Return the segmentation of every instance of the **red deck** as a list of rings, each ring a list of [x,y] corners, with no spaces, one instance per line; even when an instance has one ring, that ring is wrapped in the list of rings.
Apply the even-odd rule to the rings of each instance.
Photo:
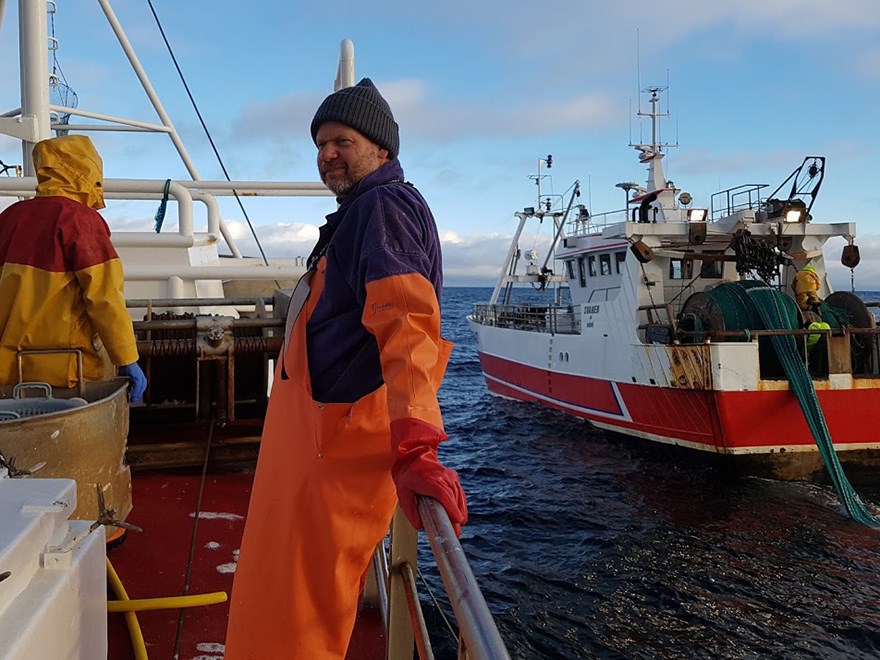
[[[122,544],[107,553],[131,599],[177,596],[183,594],[201,475],[196,471],[150,474],[135,474],[133,480],[133,510],[127,521],[145,528],[143,533],[130,533]],[[247,471],[208,475],[204,488],[189,587],[189,594],[223,591],[230,593],[253,475]],[[223,656],[228,603],[185,609],[179,644],[179,660],[221,660]],[[137,613],[150,658],[173,658],[180,610],[163,610]],[[359,618],[348,657],[353,660],[385,657],[380,619],[373,615]],[[128,660],[134,657],[123,614],[109,614],[109,660]]]

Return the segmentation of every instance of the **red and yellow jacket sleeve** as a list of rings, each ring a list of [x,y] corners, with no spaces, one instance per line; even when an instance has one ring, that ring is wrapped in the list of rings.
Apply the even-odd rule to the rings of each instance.
[[[81,288],[87,314],[104,345],[114,365],[118,366],[130,364],[137,361],[138,355],[131,319],[126,308],[123,290],[124,282],[123,268],[118,257],[103,263],[76,271],[75,276]]]
[[[406,419],[418,419],[436,428],[442,433],[443,425],[436,394],[443,376],[452,346],[440,336],[440,307],[432,284],[418,272],[402,275],[394,275],[370,282],[366,286],[366,298],[362,318],[363,325],[376,337],[379,349],[383,378],[388,389],[388,403],[391,422]]]
[[[121,262],[110,240],[110,232],[102,218],[94,211],[81,206],[79,210],[80,217],[74,229],[69,224],[61,228],[64,233],[65,259],[79,285],[86,314],[94,330],[100,337],[114,365],[119,366],[137,361],[138,357],[131,319],[126,308],[124,294],[124,276]]]

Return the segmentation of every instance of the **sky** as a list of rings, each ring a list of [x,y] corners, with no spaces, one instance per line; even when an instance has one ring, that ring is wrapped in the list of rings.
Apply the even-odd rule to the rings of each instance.
[[[513,212],[536,204],[539,164],[542,193],[564,197],[578,179],[583,203],[595,214],[624,207],[625,197],[615,183],[645,180],[646,173],[630,144],[648,139],[651,128],[635,115],[648,109],[642,88],[665,86],[661,140],[672,144],[664,161],[667,178],[694,197],[694,206],[708,206],[712,193],[741,184],[766,184],[773,190],[809,155],[827,156],[826,176],[813,209],[814,222],[856,221],[862,262],[853,273],[839,265],[841,243],[829,243],[826,253],[832,285],[837,289],[880,290],[880,190],[874,170],[880,144],[880,3],[875,0],[741,0],[737,3],[688,0],[549,0],[539,3],[481,0],[334,2],[264,0],[246,3],[223,0],[151,0],[187,82],[232,180],[316,181],[315,150],[308,129],[314,111],[333,86],[341,40],[354,41],[356,78],[370,77],[389,102],[401,129],[401,165],[432,206],[442,240],[447,285],[494,284],[516,224]],[[59,69],[79,97],[79,108],[153,122],[157,119],[95,0],[57,0],[54,28]],[[146,1],[126,0],[113,7],[204,180],[225,178],[188,99]],[[334,200],[329,197],[291,200],[245,198],[244,205],[268,257],[307,255]],[[158,135],[93,133],[108,177],[189,178],[166,137]],[[18,106],[17,0],[9,0],[0,30],[0,113]],[[155,205],[118,201],[103,212],[113,230],[152,229]],[[240,208],[225,203],[223,213],[244,254],[258,254]],[[22,161],[16,142],[0,136],[0,160],[8,164]],[[546,233],[523,239],[546,250]],[[552,154],[552,169],[541,160]]]

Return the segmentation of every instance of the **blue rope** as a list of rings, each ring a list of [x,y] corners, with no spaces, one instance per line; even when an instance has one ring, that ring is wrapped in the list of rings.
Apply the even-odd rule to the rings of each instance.
[[[165,183],[163,197],[155,215],[155,233],[160,233],[165,217],[167,204],[169,197],[170,179],[167,179]]]

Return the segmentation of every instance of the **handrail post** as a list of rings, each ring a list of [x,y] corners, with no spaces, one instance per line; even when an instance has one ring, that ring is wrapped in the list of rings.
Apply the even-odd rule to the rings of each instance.
[[[386,660],[412,660],[415,640],[406,598],[405,576],[401,567],[407,564],[413,567],[417,565],[417,532],[409,523],[398,506],[392,520],[390,550],[389,585],[388,591],[389,601],[386,637]]]

